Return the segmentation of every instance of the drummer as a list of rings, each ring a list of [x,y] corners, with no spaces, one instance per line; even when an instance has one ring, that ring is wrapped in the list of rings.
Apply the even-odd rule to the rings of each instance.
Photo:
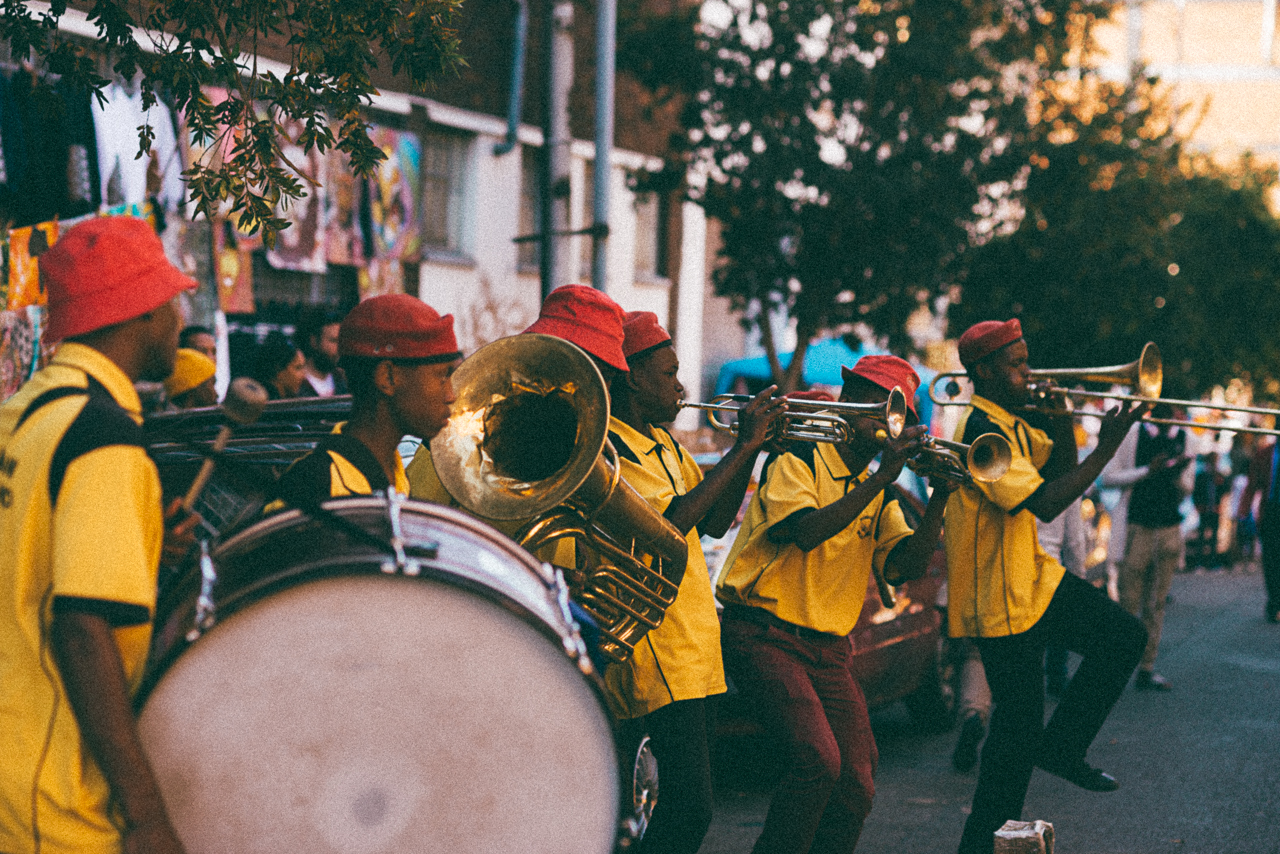
[[[0,707],[6,744],[0,775],[0,851],[54,854],[116,854],[122,850],[177,854],[183,851],[140,743],[131,703],[147,658],[161,554],[192,543],[193,516],[166,532],[158,470],[145,451],[137,380],[161,382],[173,371],[181,320],[175,297],[197,285],[167,261],[160,240],[142,219],[114,217],[91,219],[72,228],[39,259],[40,275],[48,296],[48,339],[62,342],[52,360],[0,408],[0,649]]]
[[[698,464],[662,425],[675,420],[684,391],[677,375],[679,365],[671,337],[651,311],[626,314],[624,350],[631,371],[615,385],[609,437],[619,454],[623,479],[687,537],[689,560],[675,600],[659,627],[649,632],[630,658],[607,669],[606,682],[618,716],[647,730],[663,788],[640,848],[640,852],[697,852],[712,818],[709,699],[726,690],[715,601],[701,545],[701,534],[722,537],[734,521],[748,487],[755,460],[785,408],[783,398],[771,398],[774,387],[766,389],[740,411],[736,443],[704,478]]]
[[[454,331],[452,314],[441,317],[432,307],[406,294],[388,294],[367,299],[352,310],[341,324],[338,345],[339,360],[352,396],[352,415],[309,453],[295,462],[280,479],[277,493],[287,502],[291,495],[304,502],[323,498],[367,494],[392,487],[407,495],[410,487],[397,449],[406,434],[428,441],[446,425],[455,398],[451,377],[461,358]],[[275,501],[267,510],[279,509],[283,504]]]

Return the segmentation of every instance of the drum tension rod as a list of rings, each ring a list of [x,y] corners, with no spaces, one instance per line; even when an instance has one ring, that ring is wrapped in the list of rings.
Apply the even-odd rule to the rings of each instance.
[[[391,538],[390,542],[395,558],[394,562],[389,560],[382,563],[381,568],[382,572],[390,574],[400,573],[410,577],[415,577],[421,574],[422,564],[417,558],[409,558],[406,553],[401,516],[402,506],[408,498],[393,487],[389,487],[386,492],[388,513],[391,530]],[[424,557],[430,561],[438,556],[439,544],[434,542],[428,542],[417,545],[424,553]]]

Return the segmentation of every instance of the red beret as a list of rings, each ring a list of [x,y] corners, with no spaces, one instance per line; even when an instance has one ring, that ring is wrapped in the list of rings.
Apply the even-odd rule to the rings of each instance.
[[[671,336],[659,323],[657,315],[652,311],[627,312],[624,319],[624,336],[623,353],[628,359],[639,353],[671,342]]]
[[[338,346],[339,356],[370,357],[388,359],[431,359],[446,361],[461,356],[454,333],[452,315],[441,316],[432,308],[421,301],[406,294],[387,294],[370,298],[358,304],[343,321],[340,328]]]
[[[963,333],[958,343],[958,352],[961,363],[968,369],[992,353],[1022,337],[1020,322],[1017,318],[1006,321],[985,321],[975,324]]]
[[[556,289],[544,301],[538,319],[524,332],[550,335],[566,340],[621,371],[627,372],[628,368],[623,350],[624,334],[623,326],[624,312],[618,304],[602,292],[591,287],[582,285],[567,285]]]
[[[899,386],[904,394],[911,412],[915,414],[914,398],[920,384],[919,376],[907,361],[893,355],[870,355],[860,358],[853,368],[842,367],[842,378],[847,381],[854,377],[860,377],[888,391]]]
[[[49,318],[46,335],[52,341],[81,335],[138,317],[158,308],[180,293],[197,287],[197,283],[179,271],[166,257],[160,240],[146,221],[132,217],[101,217],[88,220],[73,227],[39,258],[38,265],[43,286],[47,289]]]

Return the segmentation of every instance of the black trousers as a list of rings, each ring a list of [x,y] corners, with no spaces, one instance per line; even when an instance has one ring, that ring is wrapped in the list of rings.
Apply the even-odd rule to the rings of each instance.
[[[658,766],[659,788],[658,799],[647,830],[638,850],[643,854],[696,854],[710,826],[713,808],[709,742],[714,726],[713,702],[704,697],[671,703],[642,718],[650,738],[650,746]]]
[[[1262,508],[1259,536],[1261,548],[1261,558],[1264,580],[1267,596],[1267,614],[1273,615],[1280,611],[1280,503],[1268,502]]]
[[[1008,820],[1019,820],[1032,773],[1039,756],[1054,756],[1069,760],[1082,759],[1126,685],[1146,646],[1147,633],[1142,623],[1087,582],[1067,572],[1039,621],[1026,632],[1009,636],[977,639],[994,704],[988,737],[982,751],[978,784],[960,846],[960,854],[992,854],[994,832]],[[1058,645],[1084,657],[1049,722],[1044,724],[1043,660],[1048,645]]]

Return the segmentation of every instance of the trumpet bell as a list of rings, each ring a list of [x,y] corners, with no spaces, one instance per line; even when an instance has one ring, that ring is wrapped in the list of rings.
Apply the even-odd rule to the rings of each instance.
[[[481,516],[501,521],[535,517],[564,502],[586,479],[605,445],[610,407],[606,387],[595,365],[571,343],[551,336],[528,334],[505,338],[486,345],[459,366],[452,379],[458,396],[447,426],[431,441],[432,455],[442,484],[459,503]]]
[[[980,436],[972,443],[966,455],[966,466],[974,481],[989,483],[999,481],[1009,470],[1012,459],[1011,446],[1005,437],[996,433],[988,433]]]

